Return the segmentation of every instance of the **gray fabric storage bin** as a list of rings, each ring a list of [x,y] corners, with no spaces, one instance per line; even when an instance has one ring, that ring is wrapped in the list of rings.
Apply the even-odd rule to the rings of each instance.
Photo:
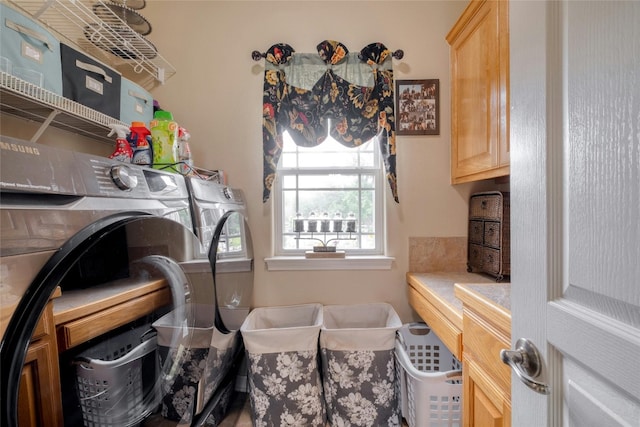
[[[247,353],[249,388],[253,425],[260,426],[300,425],[324,427],[326,419],[318,359],[318,340],[322,319],[322,304],[304,304],[299,305],[257,308],[250,312],[240,329]]]
[[[323,310],[323,323],[320,334],[320,342],[325,400],[330,425],[375,426],[401,426],[401,417],[399,403],[399,383],[396,370],[394,353],[396,333],[402,324],[392,305],[384,303],[371,303],[367,304],[325,306]]]

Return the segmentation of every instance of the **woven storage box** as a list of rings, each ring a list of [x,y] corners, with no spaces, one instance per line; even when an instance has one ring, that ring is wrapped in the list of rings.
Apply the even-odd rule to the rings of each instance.
[[[83,417],[84,427],[117,427],[137,425],[157,406],[158,402],[154,389],[157,372],[156,358],[157,340],[155,335],[145,334],[151,330],[148,326],[142,326],[104,341],[79,354],[75,359],[77,393]]]
[[[60,43],[56,37],[35,21],[0,2],[0,65],[1,71],[11,74],[21,79],[59,95],[62,95],[62,73],[60,53]]]
[[[425,323],[404,324],[398,331],[395,350],[396,358],[400,367],[401,412],[410,427],[462,427],[462,377],[461,364]]]
[[[468,250],[468,272],[484,272],[495,276],[498,281],[502,280],[504,276],[510,276],[510,198],[509,193],[495,191],[472,194],[469,205]]]

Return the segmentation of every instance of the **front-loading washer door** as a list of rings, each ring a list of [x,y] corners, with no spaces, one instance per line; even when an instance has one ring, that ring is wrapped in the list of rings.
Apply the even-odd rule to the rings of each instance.
[[[186,425],[191,424],[214,394],[239,349],[239,334],[215,327],[218,314],[216,297],[191,303],[190,294],[199,292],[179,265],[201,250],[199,241],[193,232],[177,222],[150,215],[130,213],[109,216],[81,230],[55,252],[30,286],[14,312],[1,345],[3,406],[0,411],[3,425],[16,426],[26,414],[19,411],[25,390],[19,390],[29,344],[37,323],[51,297],[59,288],[61,297],[53,298],[53,320],[57,334],[57,354],[50,354],[48,363],[59,363],[63,425],[126,426],[147,423],[155,425],[168,421]],[[212,274],[208,286],[214,286]],[[49,423],[58,424],[60,419]]]

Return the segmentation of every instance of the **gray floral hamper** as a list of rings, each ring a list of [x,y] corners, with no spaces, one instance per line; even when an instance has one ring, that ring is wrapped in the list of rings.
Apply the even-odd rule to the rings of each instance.
[[[322,304],[303,304],[301,305],[257,308],[250,312],[240,329],[247,353],[249,389],[253,425],[257,427],[278,426],[324,426],[326,419],[319,365],[318,344],[319,333],[322,322]]]
[[[187,304],[169,313],[152,324],[158,334],[158,350],[160,362],[166,366],[174,366],[179,369],[171,369],[172,374],[164,377],[161,386],[162,390],[162,417],[168,420],[189,424],[202,410],[220,384],[225,374],[233,362],[233,356],[239,350],[240,336],[235,330],[224,334],[214,326],[215,307],[207,304]],[[187,313],[188,322],[183,317],[182,312]]]
[[[329,421],[332,426],[384,426],[393,427],[402,425],[399,403],[399,385],[394,354],[396,331],[403,325],[392,307],[385,303],[366,304],[325,306],[323,310],[324,321],[320,334],[320,342],[325,402]]]

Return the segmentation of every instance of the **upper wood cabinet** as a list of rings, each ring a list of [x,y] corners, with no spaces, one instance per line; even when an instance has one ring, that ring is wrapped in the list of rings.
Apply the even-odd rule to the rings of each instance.
[[[509,175],[509,55],[508,0],[496,1],[472,0],[445,39],[451,46],[452,141],[451,162],[451,182],[455,184],[504,176]]]

